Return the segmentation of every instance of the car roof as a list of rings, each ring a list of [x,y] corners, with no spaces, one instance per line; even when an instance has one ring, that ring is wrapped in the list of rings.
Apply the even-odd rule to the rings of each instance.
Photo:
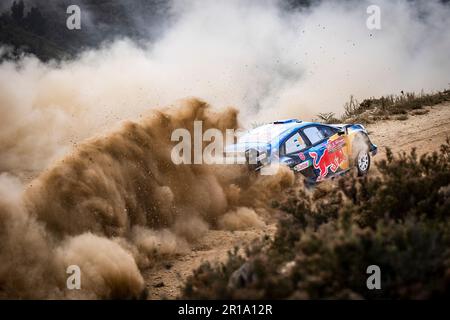
[[[301,121],[296,119],[289,119],[287,120],[280,120],[265,124],[255,128],[249,131],[248,133],[254,133],[258,131],[266,130],[273,131],[277,133],[274,137],[274,139],[280,141],[287,137],[294,132],[306,126],[314,124],[321,125],[323,124],[319,123]]]
[[[286,128],[286,131],[290,131],[291,132],[307,126],[310,125],[323,125],[322,123],[314,122],[308,122],[295,119],[289,119],[287,120],[280,120],[272,122],[271,124],[275,126],[282,126]]]
[[[289,123],[277,124],[273,124],[276,125],[285,126],[286,130],[282,131],[284,132],[280,134],[280,139],[282,139],[288,136],[292,133],[302,128],[312,124],[317,124],[312,122],[308,122],[300,121],[302,122]]]

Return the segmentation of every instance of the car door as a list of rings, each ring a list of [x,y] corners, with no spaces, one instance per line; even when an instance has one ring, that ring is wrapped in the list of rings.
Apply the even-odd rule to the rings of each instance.
[[[345,167],[347,159],[345,148],[345,138],[340,135],[337,129],[321,125],[313,125],[302,128],[302,130],[304,135],[310,144],[311,146],[308,151],[308,156],[311,157],[314,170],[317,177],[317,182],[333,176],[341,171],[343,166]]]
[[[350,159],[349,155],[350,153],[350,149],[349,136],[343,131],[333,127],[325,125],[320,125],[319,128],[328,140],[327,142],[328,148],[331,152],[339,152],[335,155],[339,163],[339,169],[335,172],[337,174],[348,169],[350,165]]]
[[[301,130],[307,141],[310,146],[306,155],[307,157],[311,159],[311,169],[314,173],[315,181],[319,181],[324,179],[328,175],[328,171],[326,167],[322,168],[320,167],[321,161],[321,157],[325,154],[326,146],[326,140],[322,132],[314,124],[309,126],[305,127]]]
[[[280,158],[281,162],[287,164],[293,171],[300,172],[312,181],[316,181],[317,178],[312,166],[312,159],[307,154],[307,149],[311,146],[308,140],[307,140],[300,129],[292,134],[281,144],[280,151]]]

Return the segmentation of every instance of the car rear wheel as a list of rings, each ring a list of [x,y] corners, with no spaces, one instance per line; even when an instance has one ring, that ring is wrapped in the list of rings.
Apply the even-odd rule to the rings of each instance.
[[[356,161],[356,165],[358,172],[358,176],[363,176],[367,174],[369,170],[371,161],[369,152],[366,150],[362,150],[358,153]]]

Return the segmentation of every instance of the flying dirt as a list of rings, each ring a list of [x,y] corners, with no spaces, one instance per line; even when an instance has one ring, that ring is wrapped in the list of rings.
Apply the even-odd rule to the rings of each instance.
[[[204,165],[192,166],[174,165],[170,158],[172,131],[179,127],[191,129],[195,120],[202,121],[205,129],[214,127],[222,130],[238,127],[236,110],[229,109],[221,113],[213,112],[207,104],[198,100],[188,100],[181,107],[152,112],[151,116],[138,122],[126,122],[119,130],[88,140],[29,183],[22,192],[18,183],[12,195],[10,189],[2,188],[1,219],[1,246],[0,257],[3,262],[0,270],[1,296],[20,298],[137,298],[142,296],[145,286],[140,270],[151,266],[158,260],[185,251],[211,228],[215,229],[236,230],[262,226],[264,221],[253,211],[264,209],[269,198],[291,184],[294,178],[289,170],[281,170],[276,176],[266,177],[242,174],[246,167],[228,166],[219,167]],[[82,271],[82,289],[72,291],[65,289],[65,270],[70,265],[78,265]]]

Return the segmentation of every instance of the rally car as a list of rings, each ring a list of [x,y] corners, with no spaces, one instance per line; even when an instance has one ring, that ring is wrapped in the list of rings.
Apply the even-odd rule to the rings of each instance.
[[[236,144],[231,145],[226,148],[226,153],[231,153],[244,155],[247,163],[252,169],[257,171],[274,162],[286,165],[296,172],[303,174],[308,182],[315,183],[341,174],[355,168],[360,176],[367,174],[370,167],[371,159],[377,152],[377,146],[372,143],[364,126],[360,124],[346,124],[332,125],[313,122],[306,122],[295,119],[289,119],[274,122],[260,126],[248,132],[239,138]]]

